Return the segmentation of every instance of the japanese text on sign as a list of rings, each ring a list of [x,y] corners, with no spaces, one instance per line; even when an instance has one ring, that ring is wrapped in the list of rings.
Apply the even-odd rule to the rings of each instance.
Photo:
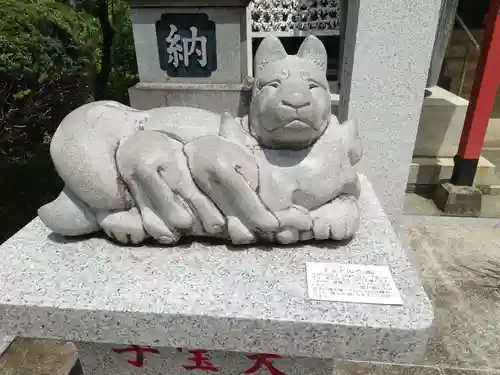
[[[309,298],[317,300],[363,303],[397,305],[402,305],[403,303],[393,279],[391,272],[388,266],[367,265],[358,265],[334,263],[316,263],[308,262],[306,266],[307,270],[307,281]]]
[[[177,33],[178,29],[175,25],[170,25],[170,32],[166,39],[168,46],[167,50],[168,58],[168,63],[174,64],[174,67],[178,68],[181,60],[185,67],[189,66],[191,60],[190,57],[195,51],[199,58],[198,62],[200,66],[205,67],[207,64],[207,53],[206,49],[207,41],[207,37],[197,37],[198,29],[192,25],[189,29],[191,33],[190,37],[181,38]]]

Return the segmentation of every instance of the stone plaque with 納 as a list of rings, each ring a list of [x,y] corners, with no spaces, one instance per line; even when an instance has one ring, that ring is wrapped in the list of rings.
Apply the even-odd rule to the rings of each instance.
[[[308,295],[310,299],[329,301],[394,305],[403,305],[402,300],[392,276],[389,266],[381,265],[365,265],[330,263],[320,263],[308,262],[306,266],[307,270],[307,277]]]
[[[156,29],[159,53],[160,65],[161,69],[167,73],[170,77],[209,77],[217,68],[216,31],[216,26],[214,22],[210,20],[206,14],[202,13],[164,13],[160,20],[156,22]]]

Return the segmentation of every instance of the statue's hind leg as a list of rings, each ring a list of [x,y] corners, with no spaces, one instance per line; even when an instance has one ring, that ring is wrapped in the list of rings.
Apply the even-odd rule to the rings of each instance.
[[[137,131],[137,120],[144,119],[145,115],[117,103],[109,102],[93,102],[80,107],[66,116],[59,126],[51,141],[50,152],[56,171],[65,183],[65,189],[59,198],[40,209],[40,216],[45,223],[56,232],[66,235],[75,235],[89,233],[101,229],[121,242],[140,242],[145,236],[142,224],[133,208],[136,205],[116,167],[115,152],[121,139]]]
[[[138,209],[134,207],[126,211],[92,210],[81,200],[66,187],[54,201],[53,201],[41,207],[38,211],[38,215],[46,226],[56,233],[67,236],[76,236],[88,234],[102,230],[110,237],[119,242],[127,244],[130,243],[137,244],[143,241],[146,237],[141,218]]]
[[[75,236],[87,234],[98,231],[99,226],[95,216],[91,209],[81,200],[72,193],[68,187],[65,187],[58,197],[53,201],[41,207],[38,211],[38,215],[46,226],[56,233],[68,236]]]

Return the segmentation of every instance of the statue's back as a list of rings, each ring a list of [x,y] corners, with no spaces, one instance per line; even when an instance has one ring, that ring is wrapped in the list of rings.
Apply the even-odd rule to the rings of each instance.
[[[218,135],[221,121],[220,114],[201,109],[189,107],[161,107],[144,112],[148,117],[144,125],[144,130],[158,131],[169,134],[172,138],[177,139],[185,143],[197,138],[208,135]]]

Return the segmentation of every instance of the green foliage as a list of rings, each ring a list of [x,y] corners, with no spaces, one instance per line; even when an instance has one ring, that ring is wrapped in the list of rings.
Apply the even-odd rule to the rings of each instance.
[[[97,47],[98,26],[95,20],[84,13],[77,12],[63,4],[53,0],[0,0],[0,153],[8,156],[21,157],[40,148],[45,148],[55,128],[65,115],[88,100],[92,89],[92,83],[98,58]]]
[[[85,0],[81,3],[80,7],[95,18],[96,22],[99,18],[99,13],[98,3],[102,2],[106,3],[108,12],[108,19],[111,25],[114,34],[113,43],[108,46],[104,45],[102,32],[99,33],[100,59],[105,53],[105,49],[109,48],[111,57],[111,69],[108,80],[102,95],[102,99],[119,101],[124,104],[129,104],[128,88],[136,84],[139,80],[134,43],[132,25],[130,14],[130,9],[125,0]],[[101,72],[101,59],[97,65],[97,71]]]
[[[105,1],[108,7],[109,19],[114,31],[114,38],[111,46],[112,67],[107,84],[104,89],[104,98],[129,104],[128,89],[138,81],[137,67],[129,8],[123,0],[84,0],[76,10],[67,5],[65,0],[0,0],[0,155],[23,159],[40,150],[46,152],[52,135],[59,123],[69,112],[93,98],[96,76],[100,70],[103,51],[103,40],[101,27],[96,11],[97,1]]]
[[[110,19],[115,31],[115,36],[112,49],[112,68],[108,84],[105,91],[105,95],[106,99],[118,101],[129,105],[128,88],[136,84],[139,80],[137,63],[134,44],[132,25],[130,17],[130,8],[126,5],[125,1],[115,0],[109,0],[112,5],[110,8]]]
[[[77,12],[66,6],[53,0],[0,0],[0,70],[8,72],[27,74],[40,74],[42,80],[48,75],[54,77],[66,75],[94,67],[97,56],[97,23],[83,12]]]
[[[121,0],[86,0],[78,3],[77,10],[68,6],[69,0],[0,0],[0,177],[0,191],[9,198],[0,205],[0,217],[8,218],[0,230],[0,243],[36,215],[36,209],[48,201],[55,198],[62,188],[49,156],[48,147],[53,133],[60,122],[71,110],[93,99],[96,75],[100,71],[104,45],[99,17],[95,14],[97,2],[105,2],[108,8],[109,19],[113,27],[114,37],[111,45],[112,67],[104,93],[106,98],[128,103],[128,88],[137,82],[138,78],[129,8]]]

